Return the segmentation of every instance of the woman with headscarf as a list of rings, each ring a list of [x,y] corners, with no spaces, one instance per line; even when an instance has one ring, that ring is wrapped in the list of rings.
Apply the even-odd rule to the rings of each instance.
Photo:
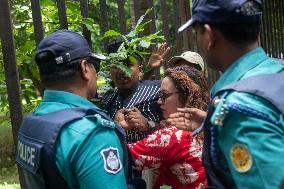
[[[171,186],[172,188],[179,189],[188,188],[186,189],[204,188],[207,186],[206,175],[201,159],[202,149],[202,136],[198,135],[192,138],[190,131],[180,130],[173,125],[169,124],[150,134],[142,140],[128,145],[134,160],[139,170],[154,169],[153,188],[156,189],[163,185]],[[183,108],[187,107],[200,109],[206,111],[209,98],[209,96],[207,85],[204,76],[203,72],[193,67],[183,66],[181,67],[170,68],[165,71],[165,76],[162,80],[158,102],[163,113],[163,118],[167,119],[170,114],[176,113],[178,108]],[[116,120],[120,125],[127,125],[127,115],[125,112],[117,113]]]

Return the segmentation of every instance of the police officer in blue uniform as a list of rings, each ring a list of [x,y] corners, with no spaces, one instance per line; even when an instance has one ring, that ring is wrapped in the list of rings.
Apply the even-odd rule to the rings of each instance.
[[[129,164],[124,141],[124,135],[123,131],[119,130],[105,113],[87,99],[95,97],[96,85],[96,79],[100,66],[100,61],[105,58],[103,55],[93,54],[84,37],[77,33],[66,30],[57,30],[42,40],[39,44],[35,56],[35,60],[39,68],[41,80],[45,87],[43,99],[41,103],[36,110],[25,118],[21,126],[18,137],[17,158],[17,162],[23,167],[26,182],[29,188],[48,188],[53,189],[57,188],[88,189],[92,188],[101,189],[114,188],[121,189],[126,188],[130,175],[127,168]]]
[[[212,102],[208,111],[204,124],[204,147],[203,160],[207,175],[210,188],[265,188],[274,189],[279,188],[284,175],[284,115],[284,100],[283,96],[284,88],[284,66],[279,61],[269,58],[259,44],[259,36],[263,2],[259,0],[193,0],[192,19],[179,28],[179,32],[193,25],[197,34],[197,42],[201,54],[209,66],[224,73],[215,84],[211,91]]]

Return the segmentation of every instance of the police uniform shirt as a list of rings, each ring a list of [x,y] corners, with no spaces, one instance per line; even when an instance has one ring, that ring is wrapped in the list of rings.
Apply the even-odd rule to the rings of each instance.
[[[215,100],[215,109],[210,119],[212,125],[215,125],[217,129],[215,136],[217,141],[216,147],[218,151],[215,158],[221,166],[221,172],[224,176],[222,181],[230,184],[232,188],[264,188],[275,189],[279,187],[281,182],[284,177],[284,141],[283,137],[284,129],[284,119],[282,114],[267,100],[249,93],[237,92],[230,92],[226,91],[220,95],[218,100]],[[223,87],[239,80],[251,76],[278,73],[284,69],[283,65],[270,58],[268,58],[262,48],[257,48],[240,58],[230,66],[213,87],[211,92],[212,96]],[[225,161],[225,166],[222,165]]]
[[[120,95],[117,88],[112,93],[104,95],[104,105],[103,109],[107,111],[112,119],[114,119],[116,113],[119,109],[136,107],[143,115],[146,118],[150,121],[159,122],[161,115],[161,111],[159,105],[157,104],[158,98],[158,92],[160,89],[160,80],[145,80],[143,81],[139,81],[137,88],[127,98],[123,99]],[[127,143],[132,143],[142,139],[146,137],[147,133],[146,133],[135,128],[134,129],[126,131],[126,139]]]
[[[93,188],[100,189],[111,189],[115,188],[120,189],[126,188],[126,184],[124,172],[122,167],[123,155],[123,151],[119,139],[114,130],[114,125],[110,123],[107,127],[103,124],[107,120],[99,119],[95,122],[92,117],[84,117],[83,119],[69,123],[63,127],[60,135],[56,143],[56,164],[61,174],[68,184],[71,189],[89,189]],[[36,115],[41,115],[68,108],[81,107],[99,109],[86,99],[75,94],[61,91],[46,90],[44,93],[44,97],[42,102],[35,112]]]

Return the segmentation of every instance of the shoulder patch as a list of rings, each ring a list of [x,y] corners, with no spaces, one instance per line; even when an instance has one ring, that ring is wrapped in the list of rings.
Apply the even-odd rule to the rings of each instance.
[[[104,167],[105,171],[114,174],[116,174],[121,170],[122,166],[119,156],[119,152],[117,148],[112,147],[108,147],[110,148],[102,149],[101,152],[100,152],[104,161]]]
[[[253,162],[252,161],[252,157],[250,152],[247,146],[243,144],[237,143],[233,145],[230,151],[230,158],[233,165],[238,172],[243,173],[249,171],[252,166]]]
[[[25,169],[34,174],[38,171],[42,157],[41,156],[41,151],[43,147],[43,143],[41,143],[31,138],[27,139],[19,132],[17,149],[16,154],[16,161]]]

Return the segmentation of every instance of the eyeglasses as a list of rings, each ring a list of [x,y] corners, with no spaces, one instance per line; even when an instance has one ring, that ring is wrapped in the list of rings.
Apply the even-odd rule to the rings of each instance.
[[[95,68],[97,73],[100,71],[100,64],[101,60],[93,58],[87,58],[87,62],[88,62],[94,65]]]
[[[158,93],[158,97],[160,98],[162,102],[165,102],[166,99],[172,95],[175,94],[182,93],[180,92],[171,92],[173,93],[163,91],[159,91]]]

